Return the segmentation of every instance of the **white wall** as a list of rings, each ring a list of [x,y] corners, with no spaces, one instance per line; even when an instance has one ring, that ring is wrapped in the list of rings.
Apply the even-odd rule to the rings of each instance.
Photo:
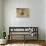
[[[1,24],[2,20],[1,22],[2,18],[2,0],[0,0],[0,29],[1,27],[2,22]]]
[[[45,41],[46,39],[46,0],[45,1]]]
[[[1,35],[2,33],[2,0],[0,0],[0,38],[3,36]]]
[[[5,24],[4,22],[5,30],[7,33],[8,36],[9,32],[9,28],[10,26],[14,27],[15,25],[15,27],[18,26],[34,26],[39,27],[39,38],[41,39],[45,39],[45,21],[44,17],[45,19],[44,10],[44,0],[4,0],[4,18],[5,22],[4,20]],[[16,17],[16,8],[29,8],[30,10],[30,17],[24,18],[20,18]]]

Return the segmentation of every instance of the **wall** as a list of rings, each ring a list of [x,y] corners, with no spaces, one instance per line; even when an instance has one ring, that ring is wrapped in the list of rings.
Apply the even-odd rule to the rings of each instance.
[[[4,0],[4,20],[5,32],[6,30],[8,36],[9,32],[9,27],[12,26],[12,27],[16,26],[14,27],[19,26],[32,26],[30,27],[34,26],[39,27],[39,39],[45,39],[45,21],[44,17],[45,19],[44,10],[44,0]],[[16,17],[16,8],[29,8],[30,10],[30,17],[24,18],[20,18]]]
[[[2,8],[1,4],[2,6],[2,1],[0,0],[0,22],[1,20],[2,11],[1,7]],[[0,23],[0,28],[1,26],[1,22]]]
[[[0,39],[2,36],[2,0],[0,0]]]
[[[45,41],[46,39],[46,0],[45,1]]]

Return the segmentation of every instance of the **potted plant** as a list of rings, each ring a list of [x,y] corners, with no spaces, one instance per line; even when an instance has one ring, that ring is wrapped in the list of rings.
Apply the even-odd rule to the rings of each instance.
[[[0,44],[6,44],[6,40],[7,42],[6,37],[6,33],[3,28],[3,32],[1,29],[0,32]]]

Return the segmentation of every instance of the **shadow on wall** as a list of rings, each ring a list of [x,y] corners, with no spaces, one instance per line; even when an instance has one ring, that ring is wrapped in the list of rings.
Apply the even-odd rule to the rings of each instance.
[[[1,30],[0,31],[0,39],[3,38],[3,34]]]

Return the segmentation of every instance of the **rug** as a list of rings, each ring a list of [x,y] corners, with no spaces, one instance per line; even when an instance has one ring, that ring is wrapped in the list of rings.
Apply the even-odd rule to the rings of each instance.
[[[41,46],[43,45],[33,44],[8,44],[6,45],[4,46]]]

